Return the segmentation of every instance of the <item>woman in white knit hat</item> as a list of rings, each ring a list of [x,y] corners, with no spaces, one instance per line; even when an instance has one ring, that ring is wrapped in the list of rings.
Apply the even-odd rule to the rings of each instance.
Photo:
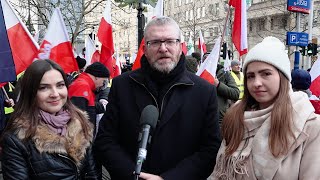
[[[245,86],[243,99],[235,104],[226,114],[223,121],[222,128],[223,141],[218,154],[215,168],[209,179],[225,179],[268,180],[275,179],[279,180],[288,179],[292,180],[305,179],[320,179],[320,172],[319,168],[320,160],[320,117],[314,113],[314,109],[305,93],[301,92],[293,92],[290,83],[291,79],[290,62],[285,50],[284,44],[278,39],[273,37],[268,37],[258,44],[250,50],[245,59],[243,67],[245,77],[244,82]]]

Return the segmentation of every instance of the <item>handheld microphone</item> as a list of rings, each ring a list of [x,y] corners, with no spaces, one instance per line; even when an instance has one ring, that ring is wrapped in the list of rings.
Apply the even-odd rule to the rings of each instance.
[[[140,132],[141,136],[139,139],[140,140],[136,163],[135,174],[138,177],[140,174],[142,166],[143,161],[146,159],[147,153],[147,149],[146,149],[149,137],[150,131],[150,129],[154,129],[156,126],[158,120],[159,114],[158,109],[153,105],[147,105],[142,111],[140,119],[140,124],[142,127]],[[141,141],[140,139],[141,137]]]

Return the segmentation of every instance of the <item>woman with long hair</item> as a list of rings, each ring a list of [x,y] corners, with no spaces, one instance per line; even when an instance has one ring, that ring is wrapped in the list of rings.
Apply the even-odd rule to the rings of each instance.
[[[66,76],[64,72],[60,66],[51,60],[37,60],[27,68],[21,81],[21,89],[19,101],[17,103],[13,114],[2,137],[2,145],[3,149],[2,164],[3,175],[4,179],[97,179],[94,160],[91,150],[91,146],[93,138],[93,125],[90,123],[86,114],[74,106],[68,98],[68,86]]]
[[[302,92],[293,92],[290,83],[291,78],[290,67],[290,61],[285,51],[284,44],[278,39],[274,37],[267,37],[248,52],[243,65],[244,75],[244,97],[228,110],[223,120],[222,127],[223,142],[220,147],[215,168],[210,178],[213,179],[229,179],[227,180],[240,179],[252,180],[261,179],[275,179],[279,180],[288,179],[292,180],[305,179],[320,179],[320,172],[318,166],[320,162],[320,117],[314,113],[314,109],[308,99],[307,95]]]

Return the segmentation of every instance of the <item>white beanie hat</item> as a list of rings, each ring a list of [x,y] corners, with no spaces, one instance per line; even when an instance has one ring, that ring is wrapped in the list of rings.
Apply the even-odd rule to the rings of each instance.
[[[272,65],[279,70],[286,76],[289,81],[291,81],[290,61],[286,52],[285,51],[285,47],[283,43],[278,39],[274,37],[270,36],[265,38],[264,38],[262,42],[258,44],[251,49],[246,56],[243,66],[244,72],[246,72],[247,65],[252,62],[256,61],[268,63],[268,64]]]

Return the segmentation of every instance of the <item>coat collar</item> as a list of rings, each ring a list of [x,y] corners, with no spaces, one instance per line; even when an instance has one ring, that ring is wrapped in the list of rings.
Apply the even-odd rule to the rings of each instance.
[[[128,76],[141,88],[134,88],[133,93],[135,97],[136,102],[140,112],[142,111],[144,107],[151,104],[155,105],[158,109],[162,109],[164,107],[160,108],[163,104],[158,103],[156,97],[155,98],[149,89],[148,90],[147,82],[148,84],[147,77],[148,75],[143,72],[142,69],[138,69],[134,71]],[[179,108],[183,100],[186,96],[181,93],[173,93],[170,98],[170,99],[174,100],[169,103],[168,102],[166,109],[170,109],[170,111],[165,111],[164,113],[160,112],[159,112],[161,117],[162,116],[161,120],[160,125],[161,126],[166,123]],[[192,75],[191,73],[185,70],[186,71],[183,71],[181,76],[171,85],[167,91],[167,93],[173,89],[177,86],[192,86],[195,84],[191,77]],[[147,91],[149,95],[146,96],[146,92],[144,91]],[[185,58],[184,56],[180,58]]]
[[[34,143],[37,150],[41,153],[52,153],[65,154],[70,156],[76,163],[79,167],[81,165],[81,161],[84,159],[87,149],[91,144],[93,140],[93,128],[89,121],[87,122],[91,127],[89,132],[90,136],[86,138],[83,133],[81,124],[78,119],[71,119],[67,126],[67,132],[64,137],[57,134],[50,130],[46,124],[42,123],[39,124],[36,130],[35,136],[31,139]],[[17,123],[19,127],[17,130],[17,134],[19,139],[23,140],[25,136],[27,130],[30,125],[24,120],[18,120]]]

